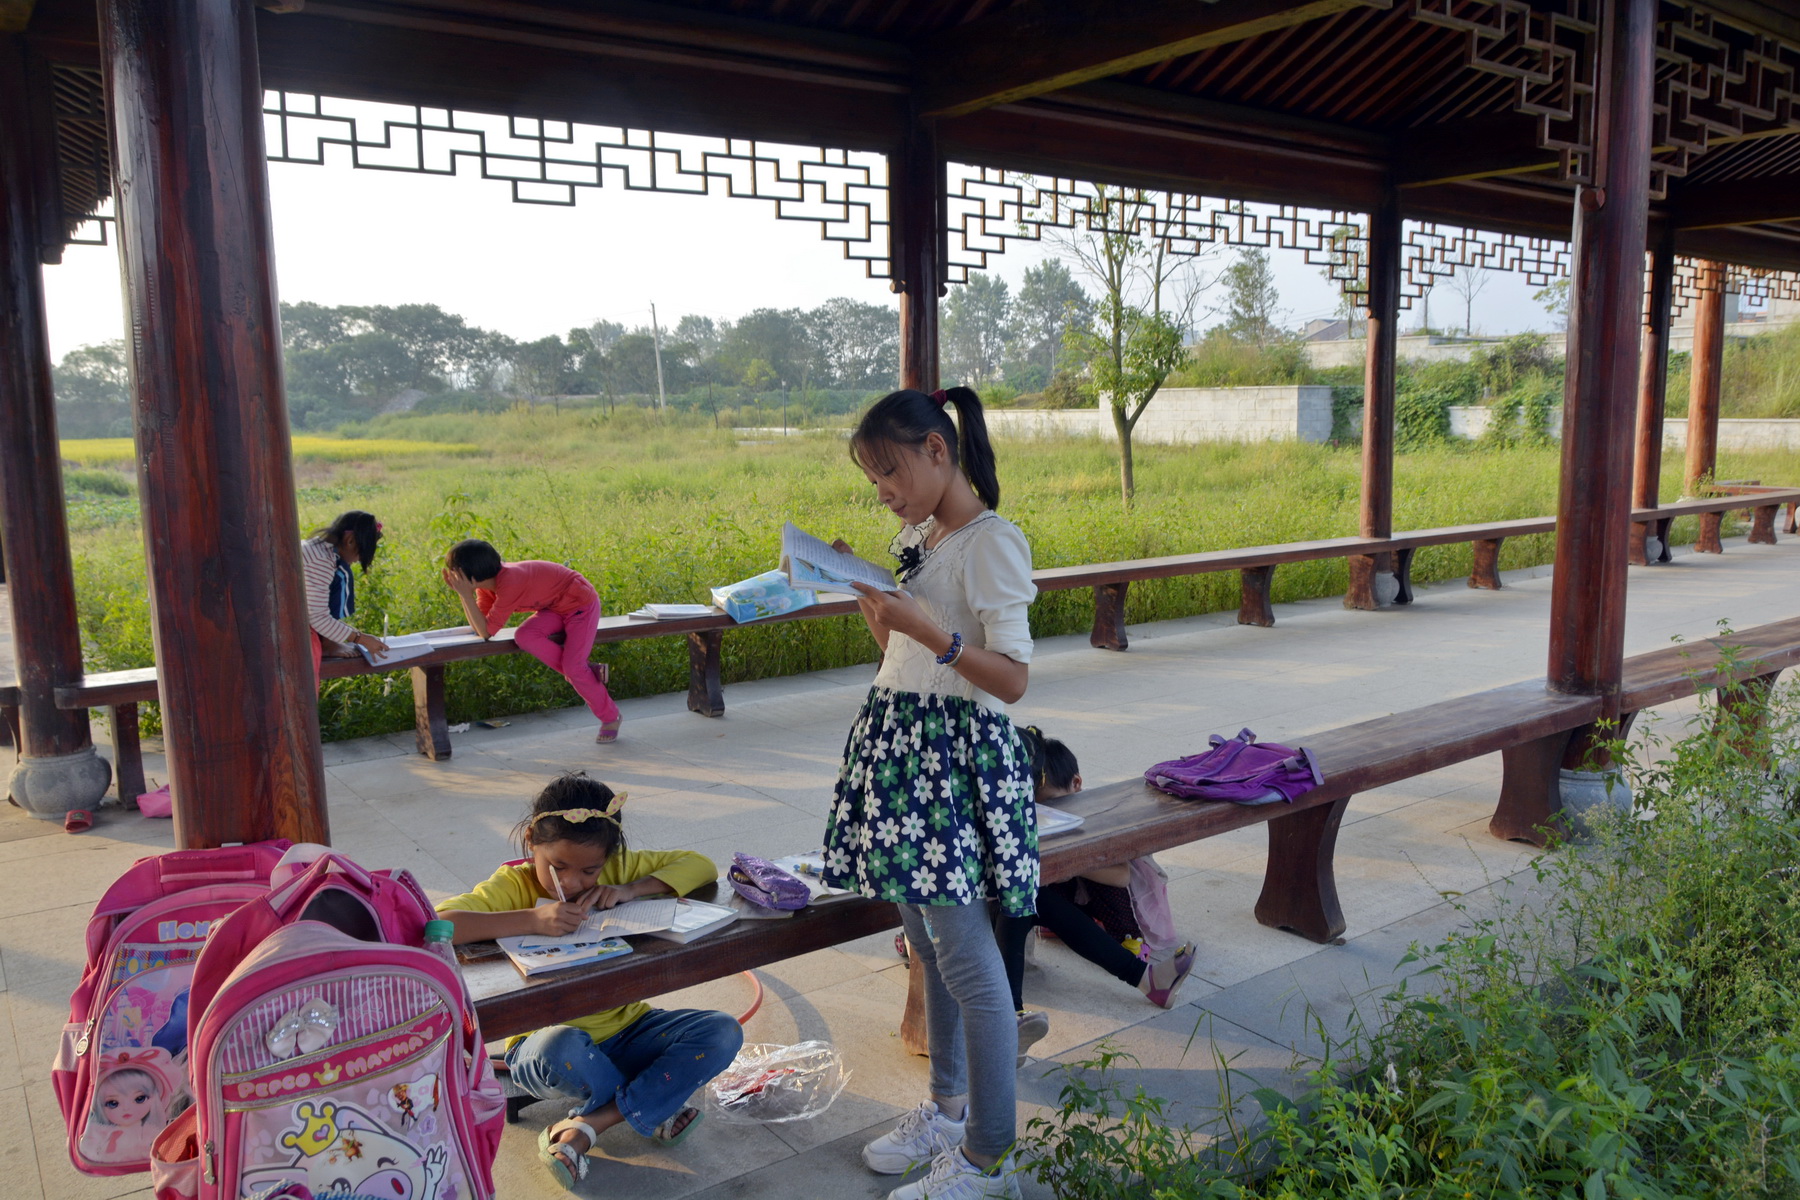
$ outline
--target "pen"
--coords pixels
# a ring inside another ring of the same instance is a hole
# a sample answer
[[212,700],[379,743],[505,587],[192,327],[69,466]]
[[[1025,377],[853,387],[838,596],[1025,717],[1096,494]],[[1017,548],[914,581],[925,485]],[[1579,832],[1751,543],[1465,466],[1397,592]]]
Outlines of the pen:
[[567,898],[562,887],[559,874],[553,869],[552,874],[553,885],[559,902],[567,903]]

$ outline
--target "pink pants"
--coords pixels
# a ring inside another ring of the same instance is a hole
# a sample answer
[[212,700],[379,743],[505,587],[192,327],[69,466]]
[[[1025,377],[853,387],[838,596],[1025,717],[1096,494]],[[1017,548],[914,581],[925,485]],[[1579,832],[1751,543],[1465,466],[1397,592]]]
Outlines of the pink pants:
[[[598,601],[567,616],[549,610],[537,612],[518,627],[515,636],[517,646],[564,676],[600,721],[606,723],[620,719],[620,711],[589,660],[595,639],[600,612]],[[562,644],[553,643],[550,636],[558,632],[566,634]]]

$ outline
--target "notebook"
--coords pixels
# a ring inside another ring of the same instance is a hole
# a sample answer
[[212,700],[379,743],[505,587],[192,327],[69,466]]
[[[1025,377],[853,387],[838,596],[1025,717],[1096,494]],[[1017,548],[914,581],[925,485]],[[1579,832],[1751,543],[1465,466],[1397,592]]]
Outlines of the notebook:
[[[528,941],[543,945],[562,944],[591,941],[598,937],[635,935],[668,929],[675,922],[678,902],[672,895],[628,901],[613,908],[589,912],[580,927],[568,935],[523,935]],[[539,907],[558,902],[546,898],[539,901]]]
[[620,937],[607,937],[566,940],[549,939],[533,935],[497,938],[499,945],[523,976],[528,978],[543,973],[596,962],[630,953],[632,946]]
[[1072,831],[1080,827],[1084,822],[1084,817],[1040,804],[1036,804],[1036,817],[1040,839]]
[[685,944],[720,929],[736,920],[739,914],[730,907],[684,898],[676,901],[676,918],[668,928],[649,931],[650,936],[677,943]]

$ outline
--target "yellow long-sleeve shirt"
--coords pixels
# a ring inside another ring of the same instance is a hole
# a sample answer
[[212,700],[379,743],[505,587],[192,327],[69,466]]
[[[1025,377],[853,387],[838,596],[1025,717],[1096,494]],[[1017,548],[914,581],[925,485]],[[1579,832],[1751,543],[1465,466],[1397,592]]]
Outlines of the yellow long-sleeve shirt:
[[[627,851],[608,857],[595,881],[596,885],[624,885],[654,875],[681,896],[717,879],[718,871],[712,861],[694,851]],[[439,914],[453,911],[502,912],[533,909],[541,899],[555,899],[540,886],[530,863],[503,865],[473,890],[437,904]],[[596,1044],[620,1032],[650,1011],[650,1006],[642,1001],[562,1022],[586,1032]],[[523,1038],[517,1037],[508,1040],[509,1047]]]

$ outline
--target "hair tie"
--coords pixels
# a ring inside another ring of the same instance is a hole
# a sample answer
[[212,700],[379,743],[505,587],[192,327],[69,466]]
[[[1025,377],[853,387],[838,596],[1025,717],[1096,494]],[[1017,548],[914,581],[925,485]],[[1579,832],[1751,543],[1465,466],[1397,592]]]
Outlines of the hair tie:
[[383,528],[382,522],[376,521],[375,524],[375,528],[377,532],[381,532]]
[[620,823],[617,814],[627,798],[628,793],[624,791],[617,791],[606,809],[578,808],[546,812],[535,815],[531,822],[533,826],[545,818],[557,817],[571,824],[580,824],[592,819],[607,819]]
[[949,399],[947,390],[943,389],[939,389],[930,393],[930,398],[941,408],[945,406]]

